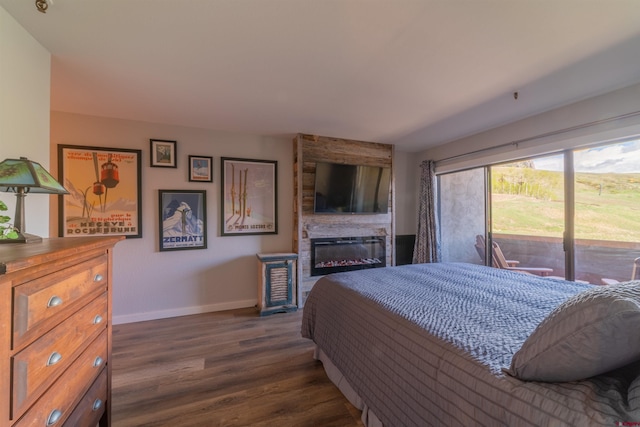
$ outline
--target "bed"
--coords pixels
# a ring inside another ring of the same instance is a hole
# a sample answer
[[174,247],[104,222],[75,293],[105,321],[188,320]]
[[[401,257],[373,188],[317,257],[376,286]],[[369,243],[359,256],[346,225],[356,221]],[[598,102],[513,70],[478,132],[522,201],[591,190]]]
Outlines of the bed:
[[561,425],[592,426],[640,425],[640,281],[610,287],[590,285],[540,277],[465,263],[436,263],[400,266],[333,274],[321,278],[312,289],[305,303],[301,331],[303,336],[315,342],[317,359],[321,360],[329,377],[361,412],[365,426],[487,425],[522,426]]

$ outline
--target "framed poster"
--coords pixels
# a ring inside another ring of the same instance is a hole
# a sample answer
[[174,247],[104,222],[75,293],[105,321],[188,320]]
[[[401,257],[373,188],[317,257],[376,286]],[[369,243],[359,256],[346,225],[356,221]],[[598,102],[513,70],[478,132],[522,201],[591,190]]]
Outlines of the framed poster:
[[61,182],[70,194],[59,196],[59,236],[64,237],[123,235],[129,238],[142,238],[141,191],[141,150],[83,146],[58,145],[58,168]]
[[191,249],[207,249],[206,216],[206,191],[200,190],[159,190],[159,222],[160,226],[159,233],[159,251],[165,251]]
[[212,166],[213,158],[208,156],[200,156],[188,155],[189,163],[189,182],[212,182]]
[[221,158],[222,213],[221,236],[267,234],[277,234],[277,161],[256,160],[233,158]]
[[150,167],[156,167],[177,168],[176,157],[177,145],[177,141],[166,140],[150,139]]

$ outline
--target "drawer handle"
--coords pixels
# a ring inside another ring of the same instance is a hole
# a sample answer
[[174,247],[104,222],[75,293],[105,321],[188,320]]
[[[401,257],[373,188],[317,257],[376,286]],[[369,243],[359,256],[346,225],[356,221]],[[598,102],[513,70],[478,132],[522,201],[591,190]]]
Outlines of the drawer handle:
[[53,352],[49,357],[47,361],[47,366],[51,366],[56,364],[62,359],[62,355],[61,354],[57,352]]
[[47,304],[48,309],[49,308],[56,307],[62,304],[63,302],[63,301],[60,297],[56,296],[52,296],[49,300]]
[[46,424],[47,427],[55,424],[59,421],[62,416],[62,412],[60,410],[56,409],[52,411],[47,419]]
[[98,367],[102,365],[103,361],[103,359],[99,356],[97,356],[94,361],[93,366],[94,367]]
[[94,277],[94,282],[101,282],[104,278],[105,277],[100,274],[96,274]]
[[99,410],[102,406],[102,400],[100,399],[96,399],[94,403],[93,402],[92,410],[95,411]]
[[103,317],[100,315],[96,315],[93,320],[93,324],[99,324],[103,321]]

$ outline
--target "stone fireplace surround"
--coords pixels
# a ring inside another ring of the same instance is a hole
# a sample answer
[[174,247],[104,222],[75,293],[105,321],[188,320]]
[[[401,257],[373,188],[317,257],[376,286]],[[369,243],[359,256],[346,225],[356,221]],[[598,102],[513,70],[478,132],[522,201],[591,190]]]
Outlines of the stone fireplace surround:
[[[303,307],[306,296],[321,275],[312,275],[311,244],[312,239],[356,237],[383,237],[385,241],[385,266],[393,265],[393,259],[395,235],[394,227],[395,195],[392,145],[303,134],[299,134],[293,139],[294,161],[294,197],[293,252],[298,253],[298,281],[299,287],[298,304]],[[392,167],[389,207],[388,214],[365,214],[355,215],[333,214],[313,214],[314,198],[315,168],[317,162],[326,162]]]

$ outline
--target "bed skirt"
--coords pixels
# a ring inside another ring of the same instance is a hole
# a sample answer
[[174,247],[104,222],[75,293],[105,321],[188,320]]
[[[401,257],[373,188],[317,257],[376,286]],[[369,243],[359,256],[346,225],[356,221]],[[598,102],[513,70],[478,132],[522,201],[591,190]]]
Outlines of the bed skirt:
[[326,354],[315,344],[314,355],[314,359],[319,360],[323,365],[325,371],[328,377],[332,382],[336,386],[352,405],[362,412],[361,420],[366,427],[383,427],[382,423],[378,418],[373,411],[368,408],[361,398],[344,377],[343,375]]

